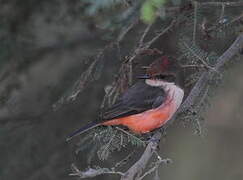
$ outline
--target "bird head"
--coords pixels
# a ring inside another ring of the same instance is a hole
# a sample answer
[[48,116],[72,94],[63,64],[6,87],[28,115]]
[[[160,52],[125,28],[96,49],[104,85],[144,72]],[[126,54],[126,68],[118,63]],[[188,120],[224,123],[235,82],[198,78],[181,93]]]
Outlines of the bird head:
[[169,82],[175,82],[176,80],[176,75],[173,73],[167,74],[169,73],[161,73],[159,74],[155,74],[151,75],[147,74],[139,76],[138,75],[138,79],[146,79],[155,80],[159,80]]
[[181,78],[182,77],[181,73],[181,69],[175,59],[171,57],[165,56],[163,56],[157,59],[152,63],[149,66],[145,67],[146,71],[145,75],[139,76],[137,77],[140,79],[148,79],[156,81],[161,81],[170,83],[174,83],[181,86],[182,83]]

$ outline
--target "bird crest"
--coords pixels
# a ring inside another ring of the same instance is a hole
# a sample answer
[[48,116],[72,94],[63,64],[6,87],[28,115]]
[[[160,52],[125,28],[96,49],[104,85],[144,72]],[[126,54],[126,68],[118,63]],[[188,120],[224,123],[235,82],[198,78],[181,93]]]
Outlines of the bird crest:
[[153,75],[160,74],[164,73],[169,70],[169,67],[171,63],[169,60],[168,56],[163,56],[157,59],[152,63],[149,65],[146,71],[146,74],[153,76]]

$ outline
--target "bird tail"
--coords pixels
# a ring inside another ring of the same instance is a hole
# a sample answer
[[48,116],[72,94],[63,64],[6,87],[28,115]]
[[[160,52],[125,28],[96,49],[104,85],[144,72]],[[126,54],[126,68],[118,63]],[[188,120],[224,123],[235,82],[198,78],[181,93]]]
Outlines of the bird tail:
[[111,119],[113,120],[106,121],[100,124],[106,126],[116,125],[120,125],[121,123],[120,119]]
[[89,131],[89,130],[101,125],[102,124],[100,124],[96,122],[93,122],[89,124],[83,127],[82,127],[71,134],[66,138],[66,141],[68,141],[75,137],[88,131]]

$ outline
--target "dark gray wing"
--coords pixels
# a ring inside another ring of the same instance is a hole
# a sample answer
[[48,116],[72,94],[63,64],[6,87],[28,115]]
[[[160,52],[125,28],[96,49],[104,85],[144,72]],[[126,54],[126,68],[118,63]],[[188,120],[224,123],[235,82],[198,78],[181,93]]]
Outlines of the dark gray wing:
[[111,119],[118,118],[126,116],[143,112],[149,109],[155,108],[162,104],[164,102],[165,98],[165,93],[163,89],[157,87],[153,87],[148,85],[143,81],[139,81],[131,87],[120,97],[116,103],[109,108],[105,110],[103,114],[102,115],[102,119],[105,120],[109,120]]

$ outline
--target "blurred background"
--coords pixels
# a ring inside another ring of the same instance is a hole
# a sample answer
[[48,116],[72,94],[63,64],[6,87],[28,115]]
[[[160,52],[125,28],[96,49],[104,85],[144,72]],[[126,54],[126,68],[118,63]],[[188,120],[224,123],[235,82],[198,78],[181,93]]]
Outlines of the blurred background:
[[[70,166],[72,162],[78,161],[83,168],[87,167],[85,154],[74,154],[74,143],[66,143],[65,139],[70,132],[95,119],[105,93],[104,88],[112,82],[121,62],[118,55],[118,49],[110,48],[104,57],[105,61],[102,72],[97,72],[99,77],[80,93],[75,100],[64,105],[53,111],[53,106],[60,98],[64,96],[76,81],[87,69],[101,49],[115,39],[123,27],[127,27],[139,12],[138,8],[143,1],[107,1],[107,6],[94,0],[89,2],[85,0],[60,1],[54,0],[49,1],[31,0],[24,1],[16,0],[7,1],[0,0],[0,180],[52,180],[56,179],[61,180],[76,179],[67,175],[71,172]],[[242,107],[243,103],[243,62],[239,61],[228,68],[224,75],[222,84],[216,89],[212,98],[210,107],[204,112],[205,122],[202,126],[204,133],[200,136],[196,134],[190,125],[178,122],[168,129],[166,138],[161,141],[160,148],[161,157],[172,159],[173,163],[161,166],[159,171],[161,179],[200,180],[208,179],[221,180],[243,180],[243,145],[242,141],[243,133]],[[121,43],[120,57],[126,56],[137,40],[145,25],[141,22]],[[169,49],[174,45],[172,40],[178,36],[172,34],[170,38],[165,37],[157,46],[169,53],[176,53],[175,49]],[[95,179],[119,179],[119,177],[109,175],[92,178]],[[177,5],[183,4],[184,1],[172,1]],[[114,153],[114,158],[120,158],[120,153]],[[106,163],[108,167],[114,160],[110,159]],[[224,49],[228,47],[227,43],[220,45]],[[112,8],[107,9],[113,2]]]

